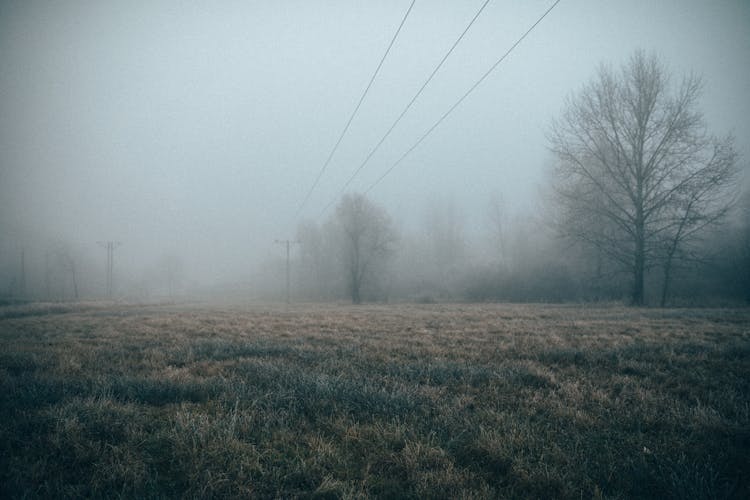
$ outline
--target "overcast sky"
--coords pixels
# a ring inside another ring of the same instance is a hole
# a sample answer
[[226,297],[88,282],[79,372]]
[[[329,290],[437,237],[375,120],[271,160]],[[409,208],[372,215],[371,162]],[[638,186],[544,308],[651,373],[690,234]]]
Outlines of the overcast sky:
[[[6,253],[12,242],[43,237],[61,239],[96,250],[96,240],[122,240],[122,258],[134,262],[169,251],[182,252],[190,262],[211,262],[204,274],[228,278],[244,262],[274,252],[273,239],[293,237],[300,218],[295,214],[347,120],[411,1],[407,0],[162,2],[160,1],[0,1],[0,233]],[[450,198],[480,227],[491,193],[501,193],[514,210],[531,209],[550,160],[545,137],[551,119],[560,113],[565,97],[591,79],[600,61],[620,66],[638,47],[660,55],[677,77],[691,71],[704,76],[706,87],[701,107],[714,134],[734,133],[745,166],[750,156],[750,2],[743,0],[697,1],[675,0],[563,0],[474,93],[402,163],[369,193],[405,227],[416,224],[428,198]],[[321,213],[440,60],[484,0],[441,1],[418,0],[342,143],[300,217],[322,221]],[[364,191],[554,3],[547,0],[492,1],[387,142],[349,187]]]

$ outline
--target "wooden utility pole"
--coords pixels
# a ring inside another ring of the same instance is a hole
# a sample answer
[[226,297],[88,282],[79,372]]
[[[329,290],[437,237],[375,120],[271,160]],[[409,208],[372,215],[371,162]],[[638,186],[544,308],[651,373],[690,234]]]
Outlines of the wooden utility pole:
[[98,242],[98,244],[107,249],[107,259],[105,271],[106,279],[106,296],[111,299],[113,295],[113,271],[114,249],[120,246],[121,242],[110,241],[102,242]]
[[275,243],[285,245],[286,251],[286,291],[285,295],[287,304],[291,303],[290,302],[290,245],[297,242],[290,240],[275,240]]

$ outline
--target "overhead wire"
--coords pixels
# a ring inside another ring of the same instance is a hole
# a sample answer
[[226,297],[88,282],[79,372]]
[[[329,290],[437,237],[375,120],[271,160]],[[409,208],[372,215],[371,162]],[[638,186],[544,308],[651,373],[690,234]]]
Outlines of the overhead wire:
[[302,202],[297,209],[296,215],[298,216],[310,198],[338,148],[363,102],[375,79],[401,30],[414,6],[416,0],[412,1],[391,40],[385,52],[381,58],[377,66],[359,100],[339,136],[338,139],[333,147]]
[[375,187],[388,175],[414,150],[460,105],[507,57],[536,27],[557,5],[562,0],[556,0],[534,23],[481,77],[420,137],[401,157],[397,160],[374,182],[365,190],[364,194],[368,194]]
[[432,80],[442,66],[464,37],[485,8],[489,4],[490,0],[485,0],[481,6],[459,36],[432,71],[428,77],[380,139],[376,145],[372,148],[366,157],[351,175],[336,196],[322,210],[321,215],[325,213],[336,201],[370,160],[389,136]]

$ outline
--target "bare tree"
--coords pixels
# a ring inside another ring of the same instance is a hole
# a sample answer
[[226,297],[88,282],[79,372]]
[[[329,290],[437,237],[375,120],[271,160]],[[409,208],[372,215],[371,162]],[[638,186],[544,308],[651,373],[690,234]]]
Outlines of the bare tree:
[[296,239],[299,243],[299,257],[298,266],[299,285],[303,295],[316,298],[331,298],[335,293],[339,279],[338,264],[335,257],[335,232],[330,222],[322,226],[310,221],[304,221],[298,225]]
[[434,197],[427,205],[423,219],[423,223],[431,266],[431,274],[438,278],[442,288],[450,289],[455,283],[460,271],[465,265],[467,247],[463,228],[465,224],[464,218],[457,206],[452,200],[442,200]]
[[708,134],[702,114],[695,109],[702,90],[701,78],[691,75],[683,78],[679,85],[672,85],[666,66],[656,58],[638,50],[618,73],[602,65],[595,79],[567,101],[562,117],[553,122],[550,137],[551,149],[557,160],[554,170],[554,187],[558,209],[558,226],[564,235],[593,246],[633,275],[632,303],[636,305],[644,304],[644,279],[647,269],[660,262],[664,267],[664,289],[668,289],[670,269],[679,250],[702,229],[722,219],[733,197],[727,195],[737,174],[736,157],[731,136],[721,140]]
[[350,194],[343,197],[336,210],[335,216],[342,239],[342,251],[346,274],[348,289],[353,303],[357,304],[361,302],[361,292],[364,282],[373,276],[377,268],[384,263],[386,259],[392,252],[396,238],[396,234],[389,216],[383,209],[374,204],[361,194]]

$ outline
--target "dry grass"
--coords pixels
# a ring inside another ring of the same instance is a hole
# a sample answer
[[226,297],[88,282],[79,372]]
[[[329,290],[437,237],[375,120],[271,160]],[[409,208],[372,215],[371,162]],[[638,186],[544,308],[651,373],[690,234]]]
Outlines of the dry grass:
[[0,310],[0,497],[213,497],[588,498],[749,498],[750,492],[750,310],[656,310],[584,307],[492,305],[302,306],[260,309],[96,305],[74,306],[25,306]]

